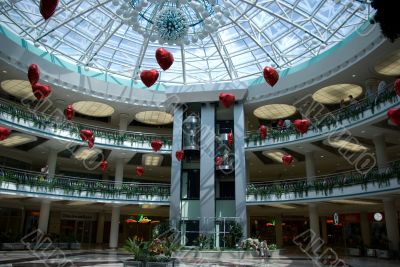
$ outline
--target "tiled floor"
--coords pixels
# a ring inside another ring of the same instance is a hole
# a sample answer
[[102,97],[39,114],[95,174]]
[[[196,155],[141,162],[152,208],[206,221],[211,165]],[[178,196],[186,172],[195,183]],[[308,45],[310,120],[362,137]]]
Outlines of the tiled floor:
[[[122,261],[131,258],[128,254],[113,251],[95,250],[90,251],[83,251],[75,252],[69,251],[63,252],[59,251],[45,252],[41,251],[31,252],[24,251],[16,252],[0,252],[0,267],[67,267],[71,266],[94,267],[123,267]],[[329,266],[314,262],[301,255],[296,257],[286,257],[263,259],[247,259],[241,260],[231,259],[223,262],[216,260],[212,260],[193,258],[187,258],[181,259],[179,263],[174,265],[181,267],[191,266],[204,267],[245,267],[249,266],[262,267],[299,267],[308,266],[325,267]],[[345,260],[348,266],[355,267],[396,267],[400,266],[400,261],[395,261],[381,260],[369,258],[347,258]]]

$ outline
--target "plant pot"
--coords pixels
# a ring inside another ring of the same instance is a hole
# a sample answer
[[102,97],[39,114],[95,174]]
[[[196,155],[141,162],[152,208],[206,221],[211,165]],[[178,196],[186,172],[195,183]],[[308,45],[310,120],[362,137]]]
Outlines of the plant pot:
[[367,249],[366,252],[366,256],[371,257],[376,257],[376,249]]
[[132,259],[130,260],[123,261],[123,267],[145,267],[145,263],[144,263],[140,261],[136,261]]
[[377,257],[380,258],[389,259],[389,251],[387,250],[383,250],[377,249],[376,252]]
[[79,243],[70,243],[69,245],[69,249],[72,250],[80,250],[81,246],[81,244]]
[[25,244],[21,243],[0,243],[0,249],[3,250],[22,250],[26,249]]
[[168,262],[148,262],[146,263],[146,267],[172,267],[174,266],[174,262],[172,261]]
[[358,248],[348,248],[348,252],[349,256],[361,256],[361,250]]

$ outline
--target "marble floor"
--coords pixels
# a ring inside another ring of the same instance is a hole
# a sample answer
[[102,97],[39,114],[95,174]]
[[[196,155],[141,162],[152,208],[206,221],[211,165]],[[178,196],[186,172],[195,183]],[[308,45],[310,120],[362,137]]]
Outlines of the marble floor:
[[[70,267],[74,266],[91,267],[123,267],[123,261],[129,259],[130,255],[125,253],[113,251],[101,250],[93,250],[89,251],[36,251],[0,252],[0,267]],[[223,261],[207,259],[189,258],[181,258],[174,266],[181,267],[191,266],[204,267],[245,267],[249,266],[262,267],[294,267],[313,266],[320,267],[335,266],[339,267],[339,265],[329,264],[324,265],[319,262],[315,262],[303,256],[299,256],[295,257],[291,256],[285,257],[283,256],[278,258],[258,259],[259,258],[247,259],[231,259]],[[372,258],[343,258],[348,267],[371,267],[375,266],[384,267],[396,267],[400,266],[400,261],[395,261],[383,260]]]

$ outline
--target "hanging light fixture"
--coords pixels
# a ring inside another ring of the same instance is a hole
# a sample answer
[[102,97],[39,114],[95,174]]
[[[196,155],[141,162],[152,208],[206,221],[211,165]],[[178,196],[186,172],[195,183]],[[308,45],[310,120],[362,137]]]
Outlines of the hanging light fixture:
[[228,6],[232,6],[224,3],[219,0],[125,0],[112,0],[113,5],[117,7],[116,14],[125,23],[132,26],[133,29],[144,37],[153,42],[157,41],[161,44],[177,45],[195,43],[205,38],[226,24],[225,16],[229,16]]

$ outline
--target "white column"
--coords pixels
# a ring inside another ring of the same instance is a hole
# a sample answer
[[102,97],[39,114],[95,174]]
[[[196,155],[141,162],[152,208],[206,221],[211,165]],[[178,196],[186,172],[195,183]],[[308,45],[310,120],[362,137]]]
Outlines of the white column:
[[316,173],[315,168],[314,154],[313,151],[306,151],[305,154],[306,172],[306,174],[308,182],[311,182],[315,180]]
[[323,217],[321,222],[321,226],[322,238],[324,242],[325,245],[329,244],[328,243],[328,235],[327,226],[326,217]]
[[381,134],[373,137],[373,141],[375,146],[376,157],[378,168],[382,170],[388,166],[388,161],[386,151],[386,147],[385,138],[383,134]]
[[376,79],[372,78],[365,80],[365,90],[369,90],[373,93],[376,93],[377,92],[377,88],[380,81]]
[[124,113],[121,113],[119,116],[119,130],[122,131],[126,131],[128,126],[129,120],[129,115]]
[[244,116],[245,116],[243,103],[235,103],[234,108],[234,130],[235,172],[235,203],[236,217],[239,217],[241,220],[240,224],[242,225],[243,229],[243,237],[247,238],[248,231],[247,222],[246,196],[247,178],[245,154],[245,145],[244,141],[245,135],[244,120]]
[[43,233],[47,233],[49,220],[50,210],[50,201],[48,200],[42,200],[41,203],[40,213],[38,225],[38,230],[39,230]]
[[54,149],[50,149],[49,151],[47,163],[48,169],[48,178],[53,178],[55,174],[57,160],[57,156],[58,152]]
[[399,250],[399,234],[398,219],[397,210],[395,204],[395,200],[391,198],[386,198],[388,199],[383,199],[384,205],[384,216],[386,224],[387,236],[390,242],[389,245],[391,250],[398,252]]
[[366,246],[370,246],[371,244],[370,229],[370,225],[368,219],[368,215],[366,212],[362,212],[360,215],[360,222],[361,234],[363,242]]
[[319,216],[316,204],[312,203],[310,204],[309,205],[309,217],[311,234],[311,238],[310,242],[311,248],[313,253],[316,254],[320,248],[322,244],[320,234]]
[[180,105],[175,108],[174,113],[173,131],[172,148],[171,176],[170,199],[170,208],[169,213],[171,226],[178,227],[181,216],[180,206],[181,198],[181,162],[177,160],[175,156],[175,152],[182,149],[182,141],[183,111],[183,107]]
[[215,216],[215,105],[208,103],[204,103],[201,108],[201,124],[200,159],[200,213],[201,217],[200,224],[200,230],[203,234],[215,232],[215,224],[213,219]]
[[123,181],[124,171],[124,165],[125,163],[123,158],[117,158],[115,166],[115,184],[117,185],[121,185]]
[[118,243],[120,216],[120,207],[118,206],[113,206],[112,209],[111,225],[110,234],[109,248],[114,249],[118,248]]
[[104,228],[105,214],[102,212],[100,212],[98,218],[97,226],[96,243],[98,244],[102,244],[103,242]]
[[283,244],[283,236],[282,221],[282,217],[281,215],[277,215],[275,218],[275,229],[276,239],[276,243],[279,248],[282,248]]

